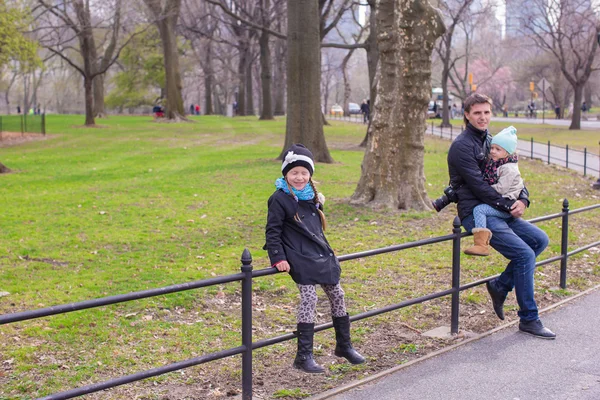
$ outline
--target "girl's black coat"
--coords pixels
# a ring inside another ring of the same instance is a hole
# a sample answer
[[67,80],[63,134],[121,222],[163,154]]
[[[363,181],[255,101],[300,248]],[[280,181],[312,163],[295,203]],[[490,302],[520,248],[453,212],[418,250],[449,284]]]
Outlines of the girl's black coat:
[[[268,213],[266,229],[266,243],[264,248],[267,250],[272,266],[285,259],[291,265],[290,275],[296,283],[305,285],[314,284],[339,284],[341,269],[338,260],[326,239],[322,229],[320,216],[315,203],[311,200],[304,201],[295,199],[281,190],[277,190],[268,200]],[[293,217],[297,214],[302,222],[297,222]]]

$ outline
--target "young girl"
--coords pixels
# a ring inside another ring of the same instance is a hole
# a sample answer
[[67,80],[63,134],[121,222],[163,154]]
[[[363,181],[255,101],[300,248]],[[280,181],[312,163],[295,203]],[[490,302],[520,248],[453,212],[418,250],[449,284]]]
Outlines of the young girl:
[[336,338],[335,356],[346,358],[351,364],[361,364],[366,360],[352,346],[350,338],[350,323],[345,304],[344,293],[339,283],[341,270],[338,260],[323,233],[326,221],[322,211],[323,207],[324,197],[318,193],[311,178],[315,169],[312,153],[302,144],[294,144],[288,150],[282,164],[282,176],[275,183],[277,189],[268,201],[268,215],[266,229],[266,248],[272,265],[280,271],[288,271],[300,291],[300,302],[297,312],[297,324],[298,346],[293,366],[308,373],[323,373],[325,369],[313,360],[313,343],[316,307],[317,303],[316,285],[320,284],[329,299]]
[[[512,126],[504,129],[492,138],[489,160],[485,168],[483,175],[484,180],[490,184],[498,193],[504,197],[516,200],[523,189],[524,185],[518,166],[518,157],[516,153],[517,141],[516,129]],[[475,226],[472,230],[475,245],[463,251],[468,255],[489,256],[489,242],[492,236],[491,232],[487,227],[487,217],[492,216],[504,219],[511,218],[511,214],[499,210],[487,204],[480,204],[474,208],[473,213]]]

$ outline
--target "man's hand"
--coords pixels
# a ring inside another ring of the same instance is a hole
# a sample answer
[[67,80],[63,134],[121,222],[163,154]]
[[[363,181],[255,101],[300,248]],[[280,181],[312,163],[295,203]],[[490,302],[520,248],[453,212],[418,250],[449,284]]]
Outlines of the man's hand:
[[522,217],[526,209],[526,206],[524,202],[520,200],[517,200],[513,205],[510,213],[514,218],[518,218]]
[[290,270],[290,266],[288,262],[284,260],[276,264],[274,267],[278,269],[278,271],[285,272],[289,272]]

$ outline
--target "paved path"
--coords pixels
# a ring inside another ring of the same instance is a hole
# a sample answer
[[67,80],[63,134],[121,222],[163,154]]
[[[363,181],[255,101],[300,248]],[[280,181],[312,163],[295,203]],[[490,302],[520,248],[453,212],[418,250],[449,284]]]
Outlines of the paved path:
[[414,400],[464,400],[477,399],[496,400],[600,400],[600,289],[591,292],[560,307],[542,314],[542,321],[557,333],[557,340],[544,340],[520,333],[514,324],[493,334],[458,347],[450,351],[399,370],[378,380],[331,397],[317,397],[335,400],[386,400],[391,399]]

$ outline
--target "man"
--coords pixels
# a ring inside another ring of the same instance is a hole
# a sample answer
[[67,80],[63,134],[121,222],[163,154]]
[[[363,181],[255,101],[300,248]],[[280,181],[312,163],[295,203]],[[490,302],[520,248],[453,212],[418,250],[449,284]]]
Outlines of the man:
[[538,316],[538,310],[534,297],[534,273],[536,258],[548,245],[548,237],[542,230],[520,218],[529,204],[527,188],[523,189],[517,201],[501,197],[489,184],[484,181],[482,172],[485,166],[491,143],[491,136],[488,131],[492,111],[492,100],[483,94],[474,93],[464,101],[464,120],[466,128],[451,145],[448,156],[450,183],[457,195],[458,201],[458,214],[465,229],[470,233],[474,226],[473,208],[479,204],[484,203],[511,214],[512,218],[505,220],[494,217],[488,217],[487,224],[492,233],[490,245],[510,261],[505,270],[499,277],[488,282],[486,286],[491,297],[495,313],[500,319],[504,320],[503,304],[509,292],[514,288],[519,306],[518,314],[520,318],[519,330],[537,337],[554,340],[556,334],[544,327]]
[[369,119],[370,110],[370,106],[367,100],[365,99],[364,99],[360,107],[361,111],[363,115],[363,123],[368,123]]

